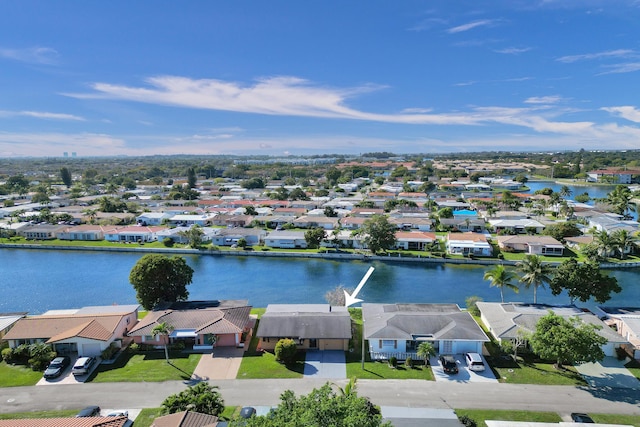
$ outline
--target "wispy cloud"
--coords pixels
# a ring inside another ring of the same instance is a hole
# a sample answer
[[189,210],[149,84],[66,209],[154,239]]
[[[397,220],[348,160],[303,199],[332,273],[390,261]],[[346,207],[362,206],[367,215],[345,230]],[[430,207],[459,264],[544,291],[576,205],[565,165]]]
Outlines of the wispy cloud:
[[436,26],[442,26],[447,24],[446,20],[439,18],[428,18],[421,21],[415,25],[407,29],[408,31],[419,32],[423,31],[428,30]]
[[76,121],[85,121],[85,118],[76,115],[61,113],[44,112],[36,111],[12,111],[0,110],[0,117],[31,117],[41,119],[55,120]]
[[447,29],[446,32],[450,34],[460,33],[461,32],[465,32],[478,27],[489,26],[494,24],[495,20],[490,20],[486,19],[484,20],[479,20]]
[[59,57],[58,52],[54,49],[46,47],[32,47],[30,48],[18,49],[0,48],[0,58],[8,59],[22,62],[40,64],[52,65],[57,64]]
[[614,107],[606,107],[600,108],[603,110],[633,122],[640,123],[640,109],[633,106],[618,106]]
[[494,52],[502,54],[505,54],[516,55],[530,51],[532,49],[529,47],[525,48],[521,48],[509,47],[511,48],[506,48],[502,49],[494,50]]
[[523,103],[530,104],[554,104],[559,102],[563,99],[560,96],[556,95],[552,96],[532,97],[526,99]]
[[598,74],[599,75],[613,74],[628,73],[633,72],[640,71],[640,62],[632,62],[628,63],[624,63],[607,65],[603,67],[608,69]]
[[127,146],[124,139],[103,134],[87,133],[20,133],[0,132],[0,156],[8,157],[25,156],[44,156],[54,155],[61,156],[64,151],[74,151],[84,156],[88,155],[103,156],[107,154],[127,154],[122,151]]
[[596,60],[606,58],[614,58],[627,57],[635,55],[637,53],[633,50],[629,49],[618,49],[616,50],[612,50],[600,52],[575,55],[563,56],[556,59],[557,61],[565,63],[571,63],[579,61],[588,60]]

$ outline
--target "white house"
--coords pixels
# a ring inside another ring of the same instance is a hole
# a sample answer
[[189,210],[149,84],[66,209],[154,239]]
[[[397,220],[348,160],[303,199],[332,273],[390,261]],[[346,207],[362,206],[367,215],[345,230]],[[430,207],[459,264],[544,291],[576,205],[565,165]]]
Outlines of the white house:
[[280,231],[274,231],[268,234],[265,238],[265,246],[276,248],[288,248],[286,249],[298,248],[305,249],[307,245],[304,232],[300,231],[293,231],[284,230]]
[[155,227],[133,226],[123,227],[110,231],[104,233],[105,240],[113,242],[129,243],[152,242],[157,240],[157,233],[167,228],[163,227]]
[[136,218],[136,222],[141,225],[146,226],[158,226],[162,224],[166,220],[167,220],[173,216],[173,214],[162,212],[147,212],[140,215]]
[[491,256],[493,252],[493,248],[487,240],[486,236],[482,234],[470,232],[464,233],[448,233],[446,241],[446,248],[448,253],[452,254],[482,256]]

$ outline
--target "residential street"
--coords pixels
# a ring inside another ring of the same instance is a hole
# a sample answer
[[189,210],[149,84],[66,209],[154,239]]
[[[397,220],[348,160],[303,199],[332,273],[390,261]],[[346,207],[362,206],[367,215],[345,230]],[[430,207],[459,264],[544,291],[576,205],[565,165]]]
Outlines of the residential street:
[[[358,384],[358,394],[369,397],[376,405],[409,407],[518,409],[536,411],[552,411],[560,413],[583,412],[616,413],[640,415],[640,391],[624,389],[600,390],[562,386],[519,385],[483,383],[461,383],[408,380],[360,380]],[[167,395],[180,391],[187,385],[182,382],[166,382],[162,383],[114,383],[66,385],[41,387],[0,388],[0,413],[53,409],[73,409],[92,404],[114,408],[133,408],[158,407]],[[288,388],[299,394],[305,394],[315,387],[321,386],[326,380],[276,380],[217,380],[210,383],[219,386],[226,405],[274,405],[278,403],[280,394]],[[341,386],[346,384],[346,379],[335,382]]]

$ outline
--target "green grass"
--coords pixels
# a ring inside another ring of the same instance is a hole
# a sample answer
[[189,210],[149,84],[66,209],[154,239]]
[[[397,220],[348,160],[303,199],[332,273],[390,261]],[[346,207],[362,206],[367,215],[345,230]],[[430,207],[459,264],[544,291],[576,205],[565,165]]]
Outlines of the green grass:
[[636,427],[640,427],[640,416],[636,415],[605,414],[589,414],[593,419],[597,423],[606,424],[610,424],[631,425]]
[[[402,364],[395,368],[391,368],[386,362],[372,362],[368,356],[368,352],[365,351],[365,357],[364,370],[362,367],[362,313],[361,309],[350,308],[349,310],[353,323],[353,336],[350,347],[353,349],[346,354],[346,364],[347,378],[355,377],[361,379],[414,379],[435,380],[431,368],[422,364],[412,368],[405,368]],[[365,349],[368,348],[365,341]]]
[[82,409],[80,408],[73,410],[63,410],[41,411],[26,412],[6,413],[0,413],[0,419],[4,420],[13,419],[23,419],[46,418],[51,418],[72,417]]
[[135,427],[150,427],[154,420],[158,417],[162,415],[163,408],[144,408],[140,413],[135,420]]
[[274,354],[266,351],[258,351],[257,346],[259,342],[258,338],[254,336],[251,341],[249,349],[245,352],[236,378],[241,379],[256,379],[279,378],[302,378],[304,370],[304,353],[299,352],[298,358],[294,363],[287,365],[281,363],[275,360]]
[[477,422],[478,427],[486,427],[485,420],[523,421],[555,423],[562,421],[561,417],[556,412],[540,412],[516,410],[494,410],[472,409],[454,409],[458,417],[465,415]]
[[[134,247],[147,248],[167,248],[162,242],[154,242],[139,244],[126,244],[115,242],[110,242],[105,240],[97,241],[78,241],[54,239],[50,240],[28,240],[23,237],[16,236],[9,239],[7,243],[16,244],[29,244],[45,246],[55,246],[78,247],[109,247],[124,248],[129,247],[136,248]],[[177,244],[171,249],[180,248]]]
[[256,307],[252,308],[250,314],[255,315],[259,318],[258,319],[266,312],[266,308],[254,308]]
[[630,362],[625,365],[625,366],[634,376],[640,380],[640,364],[639,362],[635,360],[631,360]]
[[34,371],[28,367],[17,365],[9,365],[4,362],[0,362],[0,387],[30,386],[35,384],[42,378],[43,372],[38,371]]
[[166,362],[164,352],[162,350],[132,354],[126,351],[113,365],[100,365],[93,373],[89,381],[98,383],[105,382],[157,382],[173,380],[186,380],[190,379],[200,359],[201,354],[188,354],[177,352],[170,352],[170,364]]

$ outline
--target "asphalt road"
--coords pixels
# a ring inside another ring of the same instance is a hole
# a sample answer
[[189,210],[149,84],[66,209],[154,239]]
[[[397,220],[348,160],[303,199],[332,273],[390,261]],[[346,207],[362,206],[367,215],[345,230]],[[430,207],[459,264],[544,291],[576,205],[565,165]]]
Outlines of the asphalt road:
[[[442,382],[411,380],[360,380],[357,385],[359,395],[369,397],[373,403],[384,406],[443,408],[473,408],[514,409],[536,411],[551,411],[560,413],[581,412],[612,413],[640,415],[640,389],[615,389],[605,390],[566,386],[554,386]],[[0,388],[0,413],[62,409],[76,409],[92,404],[113,408],[135,408],[158,407],[166,396],[181,391],[188,383],[173,381],[158,383],[96,383]],[[217,380],[210,383],[219,386],[226,405],[240,406],[247,405],[278,405],[280,393],[290,388],[297,394],[306,394],[311,390],[324,384],[326,380],[312,380],[308,379],[288,380],[271,379],[267,380]],[[342,386],[348,381],[340,380],[335,383]]]

